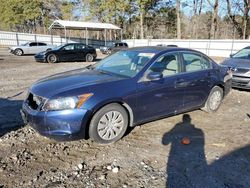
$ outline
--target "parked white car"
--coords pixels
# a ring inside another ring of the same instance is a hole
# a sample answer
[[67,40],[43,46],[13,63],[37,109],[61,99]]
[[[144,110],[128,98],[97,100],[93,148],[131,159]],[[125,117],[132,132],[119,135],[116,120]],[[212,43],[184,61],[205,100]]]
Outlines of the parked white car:
[[26,54],[35,54],[39,53],[43,51],[51,50],[52,48],[57,47],[53,45],[49,45],[45,43],[41,42],[28,42],[24,44],[23,45],[10,47],[9,48],[10,53],[12,53],[19,56]]

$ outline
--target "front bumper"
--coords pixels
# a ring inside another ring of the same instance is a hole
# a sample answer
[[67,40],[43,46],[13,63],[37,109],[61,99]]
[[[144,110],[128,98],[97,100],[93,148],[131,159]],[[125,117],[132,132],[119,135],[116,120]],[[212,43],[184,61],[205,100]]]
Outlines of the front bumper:
[[44,56],[36,55],[34,57],[37,63],[38,62],[46,62],[46,60]]
[[8,49],[9,53],[14,54],[14,50],[10,48]]
[[100,48],[101,53],[103,54],[107,54],[108,50],[109,49],[106,49]]
[[77,109],[57,111],[49,111],[47,112],[43,111],[39,111],[33,110],[24,102],[22,106],[21,112],[22,118],[23,116],[24,123],[27,123],[43,136],[49,137],[58,140],[74,140],[79,139],[86,138],[86,129],[90,115],[90,111],[83,109]]
[[232,83],[232,87],[236,88],[249,89],[250,89],[250,77],[246,77],[238,76],[233,75]]

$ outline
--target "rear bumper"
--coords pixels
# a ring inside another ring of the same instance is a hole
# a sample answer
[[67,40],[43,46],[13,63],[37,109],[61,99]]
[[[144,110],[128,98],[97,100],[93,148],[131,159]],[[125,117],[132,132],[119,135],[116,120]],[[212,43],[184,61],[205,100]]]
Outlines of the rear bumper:
[[250,77],[249,77],[233,76],[232,83],[232,87],[236,88],[249,89],[250,89]]
[[50,111],[48,112],[32,110],[26,103],[23,103],[21,111],[21,114],[25,123],[27,123],[32,127],[39,133],[44,136],[58,140],[73,140],[85,138],[86,133],[86,129],[90,115],[91,114],[88,110],[82,109],[65,110],[59,111]]

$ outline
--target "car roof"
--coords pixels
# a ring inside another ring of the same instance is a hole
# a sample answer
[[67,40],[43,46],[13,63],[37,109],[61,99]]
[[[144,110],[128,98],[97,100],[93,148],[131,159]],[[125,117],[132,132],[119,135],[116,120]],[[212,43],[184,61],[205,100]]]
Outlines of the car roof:
[[80,43],[75,43],[71,42],[73,43],[67,43],[63,44],[65,45],[78,44],[86,45],[88,44]]
[[127,49],[128,50],[141,52],[148,53],[155,53],[168,52],[181,51],[185,51],[196,52],[201,53],[201,52],[187,48],[176,47],[160,46],[146,46],[142,47],[135,47]]
[[246,46],[248,47],[245,47],[245,49],[250,49],[250,46]]

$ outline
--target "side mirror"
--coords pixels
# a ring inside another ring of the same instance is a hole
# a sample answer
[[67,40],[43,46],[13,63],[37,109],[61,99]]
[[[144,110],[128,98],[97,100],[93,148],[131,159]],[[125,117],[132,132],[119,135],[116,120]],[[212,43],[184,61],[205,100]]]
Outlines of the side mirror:
[[230,54],[230,58],[231,58],[236,54],[231,53],[233,54]]
[[154,81],[159,80],[162,78],[163,78],[163,74],[159,72],[151,72],[147,75],[147,79]]

